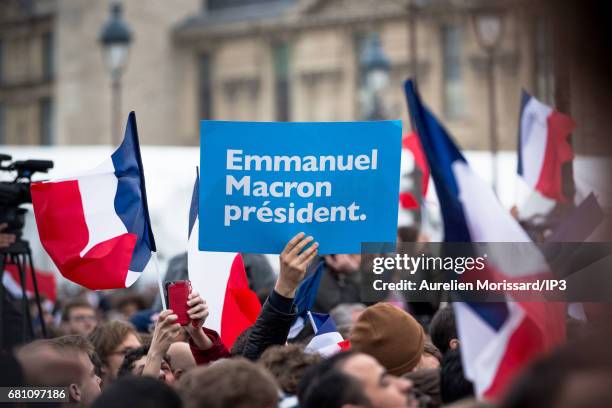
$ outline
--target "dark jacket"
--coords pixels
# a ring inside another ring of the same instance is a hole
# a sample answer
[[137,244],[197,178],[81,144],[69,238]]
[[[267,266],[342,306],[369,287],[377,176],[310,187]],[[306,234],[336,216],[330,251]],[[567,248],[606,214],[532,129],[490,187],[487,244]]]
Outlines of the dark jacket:
[[290,328],[297,314],[297,308],[293,303],[293,299],[282,296],[273,290],[268,299],[264,304],[249,336],[246,344],[242,353],[243,356],[251,360],[257,360],[268,347],[275,345],[285,345]]
[[[360,273],[357,271],[350,273],[338,273],[325,264],[322,275],[315,302],[313,306],[312,311],[320,313],[328,313],[336,306],[343,303],[354,303],[361,302],[360,283]],[[311,274],[313,269],[319,264],[318,259],[311,263],[309,270]]]

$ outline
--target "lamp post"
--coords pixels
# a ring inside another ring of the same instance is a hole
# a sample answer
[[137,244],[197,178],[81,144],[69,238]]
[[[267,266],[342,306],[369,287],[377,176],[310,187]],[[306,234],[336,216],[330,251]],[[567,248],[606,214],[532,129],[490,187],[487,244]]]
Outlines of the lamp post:
[[365,86],[367,94],[367,106],[363,109],[364,117],[369,120],[381,120],[385,119],[385,110],[383,104],[381,92],[386,86],[389,79],[390,63],[382,48],[378,34],[372,34],[365,38],[364,48],[360,57],[360,64],[365,74]]
[[129,49],[132,38],[131,30],[127,24],[122,18],[122,5],[116,2],[111,5],[111,14],[100,32],[99,41],[102,47],[104,60],[111,77],[111,141],[114,145],[118,145],[121,138],[120,131],[121,133],[121,77],[126,66],[127,62]]
[[494,75],[495,57],[495,52],[502,36],[503,28],[503,17],[498,11],[490,9],[484,9],[475,13],[472,18],[478,42],[486,54],[486,75],[488,86],[489,124],[489,131],[492,167],[492,188],[497,195],[498,151],[497,117],[495,79]]
[[421,9],[425,7],[430,0],[410,0],[407,5],[408,13],[409,50],[409,60],[410,74],[414,80],[417,80],[418,74],[418,52],[417,29],[417,22],[418,20],[417,15]]

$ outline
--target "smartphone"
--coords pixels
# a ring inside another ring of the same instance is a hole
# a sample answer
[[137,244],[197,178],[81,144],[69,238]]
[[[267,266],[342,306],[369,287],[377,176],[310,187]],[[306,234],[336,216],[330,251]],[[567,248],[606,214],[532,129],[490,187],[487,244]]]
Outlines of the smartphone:
[[191,282],[188,280],[182,280],[180,281],[175,281],[166,283],[167,304],[169,309],[171,309],[178,317],[177,323],[178,323],[184,326],[190,323],[190,319],[187,312],[189,308],[187,304],[188,297],[191,292]]

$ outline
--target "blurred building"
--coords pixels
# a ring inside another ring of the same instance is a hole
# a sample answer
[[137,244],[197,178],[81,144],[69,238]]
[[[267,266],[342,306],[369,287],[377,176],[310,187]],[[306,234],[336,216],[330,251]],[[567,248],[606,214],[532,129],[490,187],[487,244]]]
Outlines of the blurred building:
[[[465,149],[489,149],[486,57],[475,36],[469,0],[185,0],[174,2],[162,0],[123,0],[123,17],[135,35],[123,81],[123,111],[136,110],[142,143],[151,144],[198,145],[198,120],[207,118],[228,120],[289,121],[344,121],[364,118],[361,96],[365,80],[361,56],[368,41],[376,38],[390,63],[389,82],[384,95],[384,113],[388,118],[403,118],[409,130],[402,86],[404,79],[416,73],[423,98],[442,119]],[[110,77],[103,64],[98,35],[109,14],[110,1],[57,0],[46,14],[36,12],[39,2],[32,0],[10,1],[18,9],[28,11],[27,17],[2,16],[0,35],[0,142],[23,144],[88,144],[111,143],[111,114]],[[549,22],[533,7],[526,5],[504,11],[502,38],[494,54],[494,77],[496,89],[497,125],[501,149],[515,149],[521,87],[553,104],[553,72]]]
[[[384,99],[387,117],[408,119],[402,84],[415,70],[424,99],[441,117],[466,149],[488,149],[487,89],[485,80],[486,58],[476,39],[467,2],[453,1],[351,0],[238,0],[230,1],[210,0],[197,14],[189,17],[175,28],[174,37],[178,47],[191,50],[197,70],[198,118],[246,120],[338,121],[361,119],[360,88],[364,83],[361,55],[369,37],[379,38],[384,52],[390,61],[390,82]],[[523,8],[503,14],[503,35],[495,56],[494,74],[497,91],[498,128],[502,148],[514,149],[521,88],[525,87],[546,101],[552,102],[552,79],[550,47],[544,20]]]
[[30,1],[2,0],[0,4],[0,144],[49,144],[54,141],[53,128],[55,100],[54,94],[55,76],[54,54],[55,16],[55,2],[47,0]]

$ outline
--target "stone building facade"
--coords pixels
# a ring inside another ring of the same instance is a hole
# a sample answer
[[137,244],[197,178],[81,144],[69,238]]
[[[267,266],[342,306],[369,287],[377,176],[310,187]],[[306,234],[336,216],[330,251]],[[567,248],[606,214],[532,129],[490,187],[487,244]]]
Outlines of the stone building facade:
[[[244,5],[227,7],[228,2],[209,0],[208,9],[188,18],[174,29],[174,38],[178,48],[191,50],[199,86],[198,117],[233,120],[345,121],[361,119],[359,104],[360,85],[364,78],[360,60],[362,39],[377,35],[390,62],[390,80],[384,96],[387,117],[404,119],[408,130],[408,119],[402,84],[413,73],[410,67],[417,67],[418,82],[425,101],[438,113],[465,149],[488,149],[488,105],[485,75],[485,56],[477,41],[469,9],[448,1],[419,2],[422,7],[410,7],[413,1],[371,0],[233,1]],[[498,131],[501,149],[514,149],[521,88],[527,89],[547,102],[552,102],[552,74],[550,45],[547,41],[545,21],[526,9],[518,8],[503,13],[503,30],[501,42],[496,52],[494,74],[497,97]],[[257,18],[248,12],[258,5],[263,10]]]
[[[364,78],[360,58],[365,38],[377,36],[390,63],[389,82],[383,97],[386,117],[404,119],[406,132],[409,126],[402,86],[404,79],[416,73],[424,100],[441,118],[465,149],[488,149],[488,102],[484,68],[485,54],[476,39],[470,12],[460,1],[442,0],[416,1],[398,0],[184,0],[173,2],[162,0],[123,0],[124,18],[134,34],[127,69],[123,78],[122,111],[136,110],[142,144],[195,145],[199,143],[198,120],[206,118],[232,120],[344,121],[361,119],[360,92]],[[47,23],[53,32],[54,76],[47,86],[54,102],[50,141],[33,131],[24,138],[12,125],[14,96],[6,96],[5,87],[0,87],[0,102],[4,108],[3,142],[22,144],[89,144],[108,143],[112,140],[110,118],[111,104],[110,77],[103,64],[98,34],[109,13],[110,1],[57,0]],[[515,149],[520,89],[525,88],[549,103],[553,103],[551,55],[545,21],[526,6],[503,12],[503,34],[495,55],[494,75],[497,97],[498,131],[501,149]],[[4,45],[3,67],[11,59]],[[2,43],[6,44],[6,29],[1,30]]]
[[54,96],[55,74],[54,53],[55,3],[51,1],[34,1],[2,0],[0,4],[0,144],[53,144],[53,123],[56,100]]

